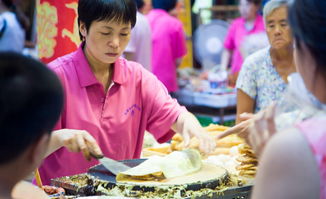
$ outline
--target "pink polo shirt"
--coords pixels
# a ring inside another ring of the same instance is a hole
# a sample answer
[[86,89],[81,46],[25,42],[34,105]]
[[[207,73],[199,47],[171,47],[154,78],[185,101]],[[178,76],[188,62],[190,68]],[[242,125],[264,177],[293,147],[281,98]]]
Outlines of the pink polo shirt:
[[264,32],[265,30],[263,19],[262,15],[257,15],[257,16],[254,23],[254,27],[249,31],[246,30],[245,25],[245,20],[242,16],[234,20],[230,26],[224,43],[224,47],[229,50],[233,50],[233,53],[231,63],[231,72],[234,73],[239,72],[241,68],[243,62],[243,58],[240,52],[240,47],[245,37],[248,35],[256,33]]
[[[175,133],[169,129],[176,120],[181,112],[187,110],[170,97],[164,85],[153,75],[138,63],[128,61],[120,57],[114,64],[113,85],[106,94],[103,87],[97,80],[92,72],[81,47],[77,51],[59,58],[50,63],[49,67],[54,70],[61,80],[65,91],[65,107],[58,123],[55,129],[76,129],[87,130],[96,139],[102,150],[105,156],[118,160],[140,158],[144,134],[145,129],[152,133],[157,140],[162,143],[168,141]],[[95,159],[89,162],[84,159],[81,153],[74,153],[68,152],[65,148],[61,148],[46,158],[40,169],[41,176],[44,183],[48,184],[50,179],[55,177],[71,175],[87,172],[88,168],[99,163]]]
[[174,92],[178,90],[177,77],[177,71],[176,60],[183,57],[186,53],[186,43],[185,34],[182,23],[176,18],[169,15],[166,11],[159,9],[154,9],[146,16],[148,17],[152,32],[152,71],[163,83],[167,88],[169,92]]

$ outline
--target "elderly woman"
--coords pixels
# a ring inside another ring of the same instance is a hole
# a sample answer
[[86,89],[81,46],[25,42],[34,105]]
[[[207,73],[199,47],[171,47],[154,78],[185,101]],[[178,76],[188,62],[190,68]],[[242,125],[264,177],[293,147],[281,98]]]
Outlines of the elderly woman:
[[245,113],[255,113],[267,107],[274,101],[279,101],[287,85],[287,78],[289,74],[295,72],[295,68],[293,60],[293,44],[290,27],[289,28],[287,17],[287,1],[283,0],[271,1],[266,4],[264,8],[264,16],[265,26],[268,37],[271,46],[261,50],[248,57],[245,61],[240,72],[236,85],[237,89],[237,123],[241,122],[240,114]]

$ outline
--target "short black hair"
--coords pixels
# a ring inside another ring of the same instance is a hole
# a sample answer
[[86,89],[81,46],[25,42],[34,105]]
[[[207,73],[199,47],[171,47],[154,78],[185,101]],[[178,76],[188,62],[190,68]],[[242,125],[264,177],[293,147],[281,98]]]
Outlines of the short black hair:
[[261,0],[247,0],[247,2],[252,3],[258,6],[262,5],[261,4]]
[[178,0],[152,0],[152,5],[154,9],[162,9],[168,12],[176,7],[177,1]]
[[[136,22],[136,17],[137,7],[134,0],[79,0],[78,5],[78,25],[82,22],[85,23],[86,29],[88,31],[93,21],[98,21],[107,20],[109,21],[114,20],[120,22],[127,23],[131,22],[131,27],[135,27],[134,26]],[[80,39],[84,39],[79,31]]]
[[326,12],[326,0],[296,0],[289,4],[289,13],[288,11],[289,19],[289,23],[293,33],[297,46],[299,50],[301,49],[300,42],[305,44],[312,55],[317,64],[318,70],[326,75]]
[[45,65],[38,61],[20,54],[11,52],[2,52],[0,55],[0,130],[1,134],[0,145],[0,164],[7,163],[20,155],[24,150],[37,141],[40,137],[46,133],[50,133],[60,115],[63,104],[63,91],[60,82],[54,73],[48,69]]
[[144,1],[142,0],[135,0],[137,7],[138,10],[142,8],[143,8],[144,4]]
[[6,7],[10,9],[11,9],[12,6],[14,6],[14,4],[12,0],[1,0]]

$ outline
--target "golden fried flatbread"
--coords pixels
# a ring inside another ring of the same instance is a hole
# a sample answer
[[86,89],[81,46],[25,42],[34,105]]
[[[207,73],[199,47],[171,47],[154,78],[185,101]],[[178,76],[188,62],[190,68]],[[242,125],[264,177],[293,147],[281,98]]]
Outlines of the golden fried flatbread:
[[239,150],[252,150],[252,149],[248,144],[242,143],[244,144],[239,145]]
[[238,149],[240,153],[250,153],[254,154],[254,151],[251,149],[250,149],[239,147],[239,149]]
[[241,170],[240,172],[239,170],[239,175],[242,176],[248,175],[251,176],[252,174],[252,176],[256,174],[256,171],[252,170]]
[[239,165],[235,168],[238,170],[256,170],[257,168],[257,166],[253,164],[245,164],[243,165]]
[[254,158],[251,158],[242,156],[235,159],[237,160],[237,161],[241,163],[250,164],[257,164],[258,162],[258,160]]
[[225,131],[231,127],[228,127],[220,125],[214,124],[210,124],[209,126],[205,127],[205,130],[208,131],[221,131],[221,132]]
[[245,165],[253,165],[257,166],[258,165],[258,161],[257,163],[250,163],[240,162],[240,165],[244,166]]
[[227,136],[227,137],[220,139],[216,141],[216,145],[219,147],[231,147],[239,145],[243,143],[244,141],[241,139],[237,137],[233,136]]
[[249,153],[245,154],[242,154],[244,157],[253,159],[257,159],[257,158],[254,154],[250,154]]
[[174,141],[180,142],[183,141],[183,137],[178,133],[176,133],[172,138],[173,142]]

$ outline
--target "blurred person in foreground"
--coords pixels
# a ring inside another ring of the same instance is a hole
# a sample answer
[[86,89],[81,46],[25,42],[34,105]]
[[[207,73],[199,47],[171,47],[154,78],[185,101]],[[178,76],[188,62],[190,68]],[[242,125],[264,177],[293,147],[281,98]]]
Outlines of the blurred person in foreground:
[[275,121],[275,107],[271,107],[255,116],[245,122],[250,122],[246,131],[237,131],[240,129],[233,129],[233,132],[229,131],[225,132],[223,136],[232,133],[237,133],[248,140],[248,142],[260,156],[259,166],[252,195],[254,199],[259,198],[270,199],[274,198],[283,199],[326,199],[326,193],[326,116],[326,46],[326,1],[314,0],[294,0],[289,5],[289,22],[294,35],[294,58],[296,67],[302,78],[301,81],[305,85],[304,89],[297,91],[302,94],[297,99],[305,98],[309,100],[309,106],[316,110],[314,115],[283,130],[277,132]]
[[[129,61],[121,57],[129,41],[132,28],[135,24],[137,8],[134,0],[78,0],[78,15],[79,31],[82,42],[79,48],[74,52],[59,58],[49,63],[49,67],[57,74],[61,81],[65,92],[65,106],[58,122],[54,129],[63,136],[69,134],[69,129],[76,129],[89,132],[95,139],[100,146],[104,155],[116,160],[133,159],[140,158],[145,130],[153,134],[156,139],[161,143],[165,142],[171,139],[175,132],[181,133],[188,144],[191,137],[197,136],[200,141],[200,149],[204,152],[209,152],[215,148],[215,141],[204,132],[197,119],[169,95],[163,84],[151,73],[138,63]],[[83,173],[93,166],[99,164],[97,160],[86,161],[81,154],[72,154],[63,148],[56,151],[46,158],[39,170],[42,180],[46,185],[53,178]],[[86,150],[89,145],[86,141]]]
[[258,51],[246,58],[240,71],[236,86],[237,90],[237,124],[247,118],[241,118],[241,113],[256,113],[266,108],[272,104],[272,102],[282,100],[283,94],[287,87],[287,77],[292,73],[296,71],[293,56],[293,40],[287,17],[287,0],[274,0],[267,3],[264,8],[263,13],[266,31],[269,39],[270,46]]
[[144,6],[144,1],[142,0],[135,0],[135,1],[137,5],[137,19],[136,23],[131,32],[131,35],[130,40],[124,52],[124,55],[127,60],[134,61],[139,63],[143,66],[149,71],[151,71],[152,48],[151,33],[151,29],[147,17],[142,14],[141,14],[139,10]]
[[59,118],[63,105],[63,90],[59,80],[53,72],[40,62],[33,59],[14,52],[0,52],[0,128],[1,134],[0,153],[0,198],[24,198],[28,199],[33,198],[48,198],[44,192],[33,185],[22,180],[40,165],[43,159],[54,151],[63,146],[67,147],[68,150],[77,152],[83,150],[83,143],[87,142],[94,154],[102,154],[95,140],[87,132],[83,132],[70,130],[64,134],[51,131]]
[[172,94],[178,90],[177,73],[177,69],[182,61],[182,57],[186,55],[186,42],[185,33],[181,21],[175,17],[170,15],[169,12],[175,8],[177,4],[177,0],[152,0],[152,4],[153,8],[147,16],[149,20],[152,32],[152,70],[159,80],[164,84],[168,91]]
[[[60,115],[63,105],[63,91],[59,80],[53,72],[48,69],[41,63],[32,59],[16,53],[7,53],[1,52],[0,57],[0,120],[1,142],[0,146],[1,150],[0,159],[0,198],[47,198],[45,193],[31,184],[24,182],[20,182],[36,168],[40,165],[44,157],[52,150],[50,146],[53,141],[54,136],[51,132]],[[18,183],[13,192],[13,187]]]

